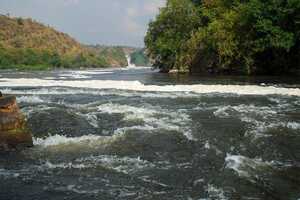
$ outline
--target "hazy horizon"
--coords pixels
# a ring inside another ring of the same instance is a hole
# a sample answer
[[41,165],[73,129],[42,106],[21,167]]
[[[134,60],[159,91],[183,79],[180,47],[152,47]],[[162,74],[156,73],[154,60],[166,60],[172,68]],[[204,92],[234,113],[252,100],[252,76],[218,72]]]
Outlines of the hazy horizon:
[[29,0],[25,1],[13,0],[0,0],[0,13],[5,14],[9,13],[11,16],[18,17],[31,18],[39,22],[52,27],[59,31],[66,33],[80,42],[84,44],[93,45],[97,44],[101,45],[116,46],[128,46],[143,47],[144,45],[143,39],[147,29],[148,24],[156,15],[161,7],[165,4],[165,0],[132,0],[128,1],[120,0],[91,0],[87,1],[81,0]]

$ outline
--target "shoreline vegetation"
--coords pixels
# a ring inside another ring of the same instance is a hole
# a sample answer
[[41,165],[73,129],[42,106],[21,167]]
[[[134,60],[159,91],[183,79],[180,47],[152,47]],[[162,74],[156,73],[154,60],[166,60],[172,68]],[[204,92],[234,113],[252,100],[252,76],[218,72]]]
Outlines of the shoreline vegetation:
[[[0,69],[31,70],[69,69],[90,68],[126,67],[128,65],[126,55],[134,54],[143,57],[144,52],[142,48],[119,46],[89,45],[85,45],[81,44],[67,34],[57,31],[53,28],[42,24],[31,19],[15,18],[8,15],[0,15]],[[148,60],[145,60],[143,64],[148,64]]]
[[166,6],[161,9],[154,21],[150,22],[148,30],[145,39],[145,43],[148,55],[153,63],[154,67],[160,69],[161,72],[184,72],[201,74],[226,75],[300,75],[300,0],[282,0],[274,1],[252,0],[243,1],[237,0],[168,0]]

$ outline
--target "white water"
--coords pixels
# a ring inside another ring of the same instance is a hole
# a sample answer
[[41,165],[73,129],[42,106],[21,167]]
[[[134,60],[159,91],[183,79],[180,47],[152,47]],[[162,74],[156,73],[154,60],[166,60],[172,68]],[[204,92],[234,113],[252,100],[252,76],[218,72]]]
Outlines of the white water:
[[126,81],[104,80],[75,80],[71,81],[65,80],[45,80],[34,78],[26,78],[14,79],[0,78],[0,87],[66,87],[80,88],[103,89],[114,89],[135,91],[158,92],[192,92],[201,94],[210,93],[222,93],[244,95],[270,95],[274,94],[279,95],[300,96],[300,88],[287,88],[271,86],[245,85],[206,85],[202,84],[184,85],[167,85],[163,86],[157,85],[145,85],[138,81]]
[[111,114],[114,113],[121,113],[125,114],[124,120],[129,121],[135,121],[137,120],[142,121],[146,124],[143,126],[139,126],[138,129],[149,129],[153,130],[158,129],[162,129],[172,131],[177,131],[182,132],[185,137],[190,140],[197,140],[193,136],[189,127],[188,123],[192,123],[189,117],[190,116],[185,113],[181,111],[174,112],[166,109],[162,109],[162,108],[158,106],[144,107],[137,107],[125,105],[115,104],[110,103],[106,104],[98,105],[98,111]]
[[135,64],[131,63],[131,59],[130,55],[126,55],[127,62],[128,64],[127,68],[134,68],[137,66]]

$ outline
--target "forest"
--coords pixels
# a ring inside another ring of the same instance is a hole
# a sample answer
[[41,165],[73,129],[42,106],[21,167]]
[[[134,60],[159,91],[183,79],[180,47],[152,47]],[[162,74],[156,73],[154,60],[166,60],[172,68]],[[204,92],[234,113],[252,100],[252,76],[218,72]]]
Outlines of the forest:
[[250,75],[267,75],[300,74],[300,0],[168,0],[166,7],[160,9],[160,12],[154,21],[150,22],[145,41],[147,52],[154,66],[164,73],[174,69],[184,72],[207,74],[227,74]]

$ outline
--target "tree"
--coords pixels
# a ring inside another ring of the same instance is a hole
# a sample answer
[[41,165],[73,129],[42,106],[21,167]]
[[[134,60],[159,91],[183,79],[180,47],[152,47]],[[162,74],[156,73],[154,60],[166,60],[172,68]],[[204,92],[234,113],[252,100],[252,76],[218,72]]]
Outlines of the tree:
[[155,20],[149,24],[149,28],[147,34],[145,38],[145,42],[147,49],[150,58],[154,60],[154,66],[164,71],[168,71],[175,66],[176,57],[180,51],[183,43],[186,40],[190,37],[192,31],[199,25],[200,21],[197,7],[189,0],[169,0],[166,7],[161,9],[160,13]]
[[300,70],[300,2],[299,0],[274,0],[270,1],[258,0],[187,0],[181,1],[169,0],[166,7],[162,9],[155,21],[150,23],[148,32],[145,41],[148,53],[154,61],[154,65],[159,68],[168,70],[174,67],[184,71],[189,70],[203,73],[258,74],[278,74],[287,73]]

